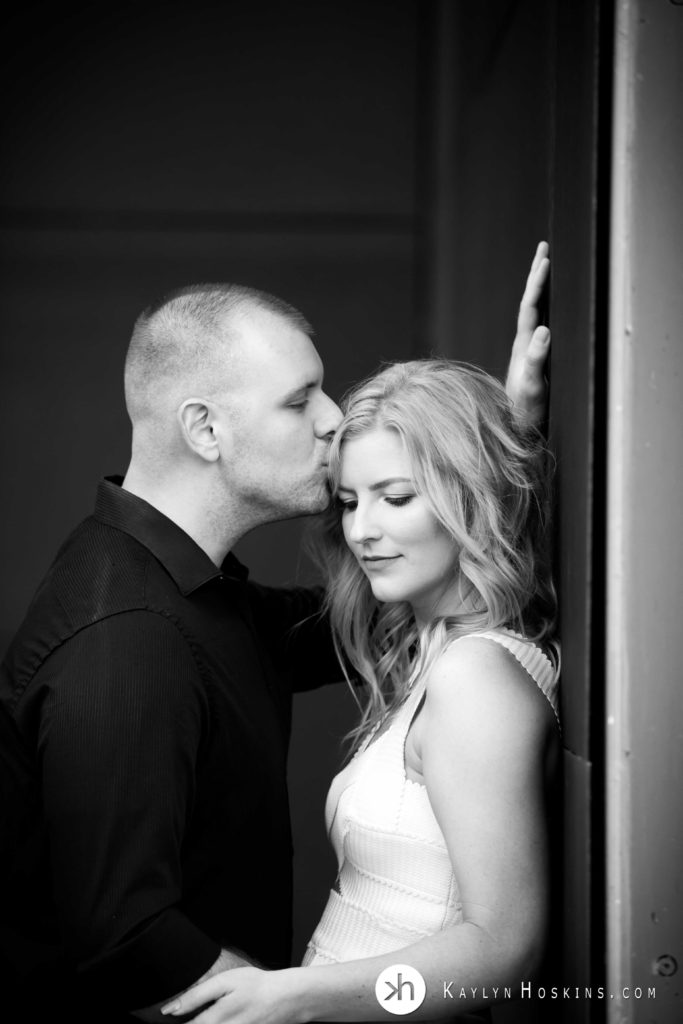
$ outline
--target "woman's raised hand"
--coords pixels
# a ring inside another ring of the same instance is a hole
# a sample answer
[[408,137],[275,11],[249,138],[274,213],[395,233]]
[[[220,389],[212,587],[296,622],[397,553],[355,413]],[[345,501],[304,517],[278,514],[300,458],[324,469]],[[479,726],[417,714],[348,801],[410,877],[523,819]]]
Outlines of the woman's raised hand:
[[518,422],[523,426],[539,427],[546,417],[548,388],[547,380],[544,372],[550,345],[550,330],[539,323],[540,317],[539,304],[548,279],[550,265],[547,242],[543,241],[538,244],[527,279],[518,314],[517,331],[513,345],[506,380],[506,391],[512,402]]

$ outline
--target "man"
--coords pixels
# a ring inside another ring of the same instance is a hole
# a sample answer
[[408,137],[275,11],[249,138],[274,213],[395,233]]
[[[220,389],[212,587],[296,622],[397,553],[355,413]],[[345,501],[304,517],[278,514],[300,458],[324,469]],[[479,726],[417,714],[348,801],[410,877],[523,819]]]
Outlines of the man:
[[[95,511],[64,543],[3,663],[0,681],[0,738],[4,825],[0,875],[4,889],[0,950],[14,980],[23,1019],[41,1019],[62,1004],[70,1021],[158,1020],[160,1004],[209,973],[252,960],[272,968],[289,964],[291,921],[291,844],[285,777],[292,693],[341,676],[319,609],[320,592],[264,588],[250,582],[230,551],[238,539],[258,524],[323,510],[327,503],[325,454],[341,413],[322,389],[323,368],[303,316],[278,299],[253,290],[220,284],[182,289],[145,311],[135,325],[125,366],[126,401],[133,428],[131,461],[123,481],[107,479],[99,487]],[[544,403],[542,377],[548,332],[536,330],[536,303],[548,268],[538,255],[526,286],[508,380],[522,411]]]

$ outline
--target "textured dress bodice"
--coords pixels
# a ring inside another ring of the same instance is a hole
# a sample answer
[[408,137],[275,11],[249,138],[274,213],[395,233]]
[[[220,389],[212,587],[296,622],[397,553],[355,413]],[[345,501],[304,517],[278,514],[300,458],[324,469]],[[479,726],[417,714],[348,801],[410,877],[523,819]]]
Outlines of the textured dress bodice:
[[[462,920],[462,913],[457,880],[453,874],[446,843],[431,806],[425,786],[406,777],[404,753],[407,733],[424,695],[425,681],[417,681],[400,707],[393,714],[389,725],[372,735],[333,781],[326,802],[326,826],[338,860],[338,877],[322,917],[310,941],[303,961],[304,965],[327,964],[383,954],[400,949]],[[557,671],[545,654],[536,646],[509,630],[496,630],[474,635],[500,643],[515,656],[546,696],[557,716]]]

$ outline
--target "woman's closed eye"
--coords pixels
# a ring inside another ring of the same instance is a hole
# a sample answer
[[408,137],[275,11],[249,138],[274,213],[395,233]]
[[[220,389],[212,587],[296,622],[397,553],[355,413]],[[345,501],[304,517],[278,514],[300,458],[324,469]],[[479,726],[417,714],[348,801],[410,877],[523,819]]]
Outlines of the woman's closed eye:
[[408,504],[414,497],[413,493],[405,495],[386,495],[385,499],[387,503],[394,507],[401,507]]
[[[414,494],[408,494],[404,495],[384,495],[382,500],[393,507],[402,507],[408,504],[415,496]],[[345,498],[337,497],[336,501],[338,506],[342,512],[346,512],[353,511],[357,508],[358,502],[356,498]]]
[[352,498],[344,499],[337,496],[336,501],[337,505],[341,510],[343,512],[355,510],[357,506],[357,500]]

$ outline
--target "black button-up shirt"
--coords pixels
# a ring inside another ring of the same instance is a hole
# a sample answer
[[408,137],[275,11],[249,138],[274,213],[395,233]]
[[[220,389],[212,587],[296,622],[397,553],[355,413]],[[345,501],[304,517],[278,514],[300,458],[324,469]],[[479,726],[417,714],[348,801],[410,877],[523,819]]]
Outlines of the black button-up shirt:
[[59,552],[3,662],[0,678],[0,774],[3,794],[0,875],[3,920],[0,948],[15,974],[28,977],[37,964],[59,961],[88,982],[88,992],[101,992],[130,1010],[162,1000],[192,983],[212,965],[222,946],[241,950],[267,967],[289,964],[291,931],[291,843],[286,782],[286,762],[292,692],[341,677],[326,626],[318,617],[320,592],[266,588],[247,581],[247,571],[230,555],[219,569],[180,527],[109,479],[99,486],[95,512],[76,529]]

